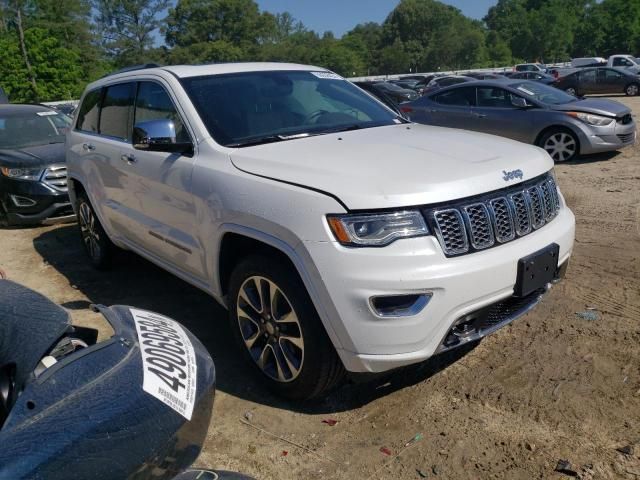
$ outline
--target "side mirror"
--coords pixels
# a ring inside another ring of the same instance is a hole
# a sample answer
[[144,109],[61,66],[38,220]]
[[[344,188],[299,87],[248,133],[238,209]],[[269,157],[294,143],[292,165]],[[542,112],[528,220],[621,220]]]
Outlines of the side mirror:
[[511,100],[511,104],[515,107],[517,108],[524,109],[532,107],[532,106],[525,98],[516,96],[512,96]]
[[178,142],[176,136],[174,121],[167,119],[158,119],[135,123],[133,131],[133,148],[140,150],[164,152],[188,153],[193,151],[193,145],[189,142]]

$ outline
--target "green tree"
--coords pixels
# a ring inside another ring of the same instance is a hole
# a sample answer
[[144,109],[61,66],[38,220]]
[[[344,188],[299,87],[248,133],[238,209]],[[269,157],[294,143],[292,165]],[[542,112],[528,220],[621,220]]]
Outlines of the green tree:
[[[242,52],[238,60],[258,57],[258,47],[266,42],[269,38],[273,39],[275,24],[273,15],[260,12],[257,4],[252,0],[179,0],[174,8],[170,8],[164,31],[167,44],[171,47],[180,47],[194,53],[201,49],[211,52],[219,51],[223,56],[211,59],[211,61],[223,61],[231,51],[228,47],[233,47],[233,58],[238,52]],[[218,46],[225,45],[225,48],[211,49],[208,43],[222,42]]]
[[164,12],[170,5],[170,0],[94,0],[94,8],[96,12],[96,24],[104,51],[117,67],[144,63],[150,60],[153,55],[153,32],[158,29],[160,22],[158,18],[160,13]]
[[399,4],[389,15],[383,25],[382,44],[388,58],[391,52],[387,49],[389,45],[403,45],[402,55],[409,55],[409,64],[418,65],[423,70],[443,70],[459,68],[468,68],[475,65],[480,66],[487,62],[484,40],[484,34],[482,25],[467,18],[458,9],[434,0],[402,0]]
[[22,63],[20,51],[21,47],[17,38],[7,35],[0,38],[0,49],[4,52],[0,59],[0,72],[2,72],[2,85],[12,102],[31,102],[61,100],[78,98],[84,87],[83,70],[80,63],[80,58],[77,53],[62,46],[60,42],[49,34],[45,29],[35,28],[30,28],[25,31],[25,44],[29,54],[34,76],[37,80],[37,91],[33,91],[29,78],[29,73]]

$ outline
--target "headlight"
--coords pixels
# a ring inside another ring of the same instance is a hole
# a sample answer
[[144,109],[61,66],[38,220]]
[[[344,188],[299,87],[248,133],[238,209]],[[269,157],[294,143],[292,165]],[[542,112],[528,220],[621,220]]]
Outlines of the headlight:
[[407,238],[428,235],[429,231],[423,217],[419,211],[399,211],[390,213],[343,215],[328,215],[328,222],[335,237],[341,244],[349,246],[385,246],[400,238]]
[[43,169],[25,168],[18,168],[0,167],[0,171],[4,176],[15,179],[38,181],[43,173]]
[[569,115],[574,117],[590,125],[597,126],[606,126],[611,124],[614,120],[613,118],[592,114],[581,112],[568,112]]

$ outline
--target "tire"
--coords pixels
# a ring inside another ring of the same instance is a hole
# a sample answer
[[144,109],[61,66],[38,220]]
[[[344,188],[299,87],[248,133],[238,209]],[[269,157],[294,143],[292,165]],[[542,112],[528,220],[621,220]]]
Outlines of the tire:
[[76,207],[79,229],[83,246],[93,267],[99,270],[107,269],[111,264],[111,260],[113,253],[115,247],[109,239],[96,214],[85,192],[83,192],[78,194],[77,198]]
[[567,129],[562,129],[558,128],[547,131],[543,134],[538,142],[538,146],[546,150],[554,161],[555,162],[563,162],[572,160],[579,154],[579,142],[575,134]]
[[[248,257],[238,264],[231,275],[229,294],[229,317],[233,334],[237,344],[261,381],[271,390],[284,397],[297,400],[307,400],[323,395],[339,384],[344,376],[344,368],[323,326],[308,294],[296,271],[274,258],[261,255]],[[263,305],[262,298],[270,297],[268,306]]]
[[5,207],[2,201],[0,201],[0,227],[3,228],[11,226],[10,221],[9,223],[7,212]]
[[625,87],[625,94],[628,96],[637,96],[640,92],[640,85],[636,83],[631,83]]
[[565,92],[570,95],[577,97],[577,90],[573,87],[569,87],[565,89]]

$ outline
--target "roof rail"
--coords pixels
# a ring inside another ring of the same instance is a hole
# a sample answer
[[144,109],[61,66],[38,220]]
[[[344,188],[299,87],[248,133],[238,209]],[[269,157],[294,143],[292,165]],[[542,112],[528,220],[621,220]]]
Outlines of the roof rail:
[[122,73],[139,70],[154,68],[162,67],[162,65],[154,63],[145,63],[147,64],[142,64],[125,67],[116,71],[105,74],[102,78]]

